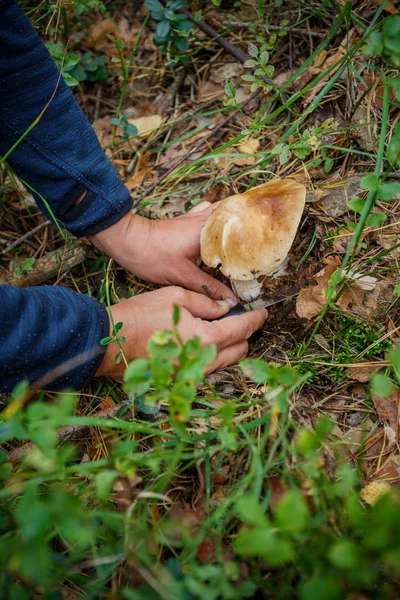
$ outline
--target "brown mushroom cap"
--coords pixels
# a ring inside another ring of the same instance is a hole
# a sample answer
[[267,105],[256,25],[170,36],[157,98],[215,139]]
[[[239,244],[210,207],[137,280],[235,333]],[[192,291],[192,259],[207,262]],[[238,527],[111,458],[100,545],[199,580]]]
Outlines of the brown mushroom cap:
[[304,207],[306,190],[304,186],[291,179],[277,179],[256,187],[244,193],[231,196],[222,201],[208,218],[201,232],[201,258],[206,265],[220,268],[223,274],[233,280],[248,281],[262,275],[268,275],[277,270],[286,257],[294,240]]

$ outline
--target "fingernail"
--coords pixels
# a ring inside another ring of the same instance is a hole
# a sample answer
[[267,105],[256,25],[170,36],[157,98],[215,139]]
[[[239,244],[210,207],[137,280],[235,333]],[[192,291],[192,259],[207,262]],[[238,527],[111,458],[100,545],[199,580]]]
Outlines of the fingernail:
[[229,297],[225,299],[224,302],[228,303],[230,307],[231,307],[235,306],[238,302],[232,298]]
[[229,300],[217,300],[217,303],[227,311],[231,308],[231,304],[227,301]]

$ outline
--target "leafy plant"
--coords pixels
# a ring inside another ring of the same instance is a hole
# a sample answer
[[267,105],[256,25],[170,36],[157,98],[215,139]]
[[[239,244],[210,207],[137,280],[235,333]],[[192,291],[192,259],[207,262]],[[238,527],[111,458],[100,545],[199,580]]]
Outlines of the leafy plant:
[[120,140],[128,140],[136,136],[137,136],[138,132],[137,127],[132,124],[128,122],[129,117],[129,113],[125,113],[119,117],[120,118],[115,117],[111,119],[111,122],[115,127],[120,126],[123,133]]
[[367,56],[382,55],[392,63],[395,68],[400,68],[400,46],[399,42],[400,36],[400,16],[398,13],[387,18],[383,23],[382,29],[371,34],[365,47],[364,48],[364,52]]
[[35,262],[35,258],[26,258],[21,265],[16,267],[15,269],[15,273],[17,277],[19,277],[23,275],[23,273],[33,270],[33,266]]
[[108,77],[108,71],[105,66],[107,63],[107,56],[94,56],[93,52],[90,51],[81,56],[75,53],[65,53],[61,45],[56,43],[47,43],[46,45],[53,59],[58,67],[61,71],[65,81],[69,87],[77,86],[79,82],[87,80],[90,81],[105,81]]
[[253,73],[248,73],[242,76],[242,79],[247,82],[251,83],[250,91],[253,92],[262,87],[266,91],[270,90],[272,86],[266,83],[262,77],[265,76],[271,79],[274,72],[274,67],[268,64],[269,60],[269,55],[266,44],[259,48],[254,44],[250,44],[248,48],[249,55],[253,58],[247,60],[243,65],[248,68],[255,69]]
[[180,61],[187,62],[185,58],[176,53],[188,51],[189,45],[188,35],[193,31],[193,23],[183,14],[178,11],[186,5],[186,0],[171,0],[167,2],[165,6],[157,0],[145,0],[145,6],[150,12],[151,16],[157,23],[156,31],[153,40],[157,46],[163,46],[162,54],[166,55],[168,51],[170,55],[170,64],[175,64]]

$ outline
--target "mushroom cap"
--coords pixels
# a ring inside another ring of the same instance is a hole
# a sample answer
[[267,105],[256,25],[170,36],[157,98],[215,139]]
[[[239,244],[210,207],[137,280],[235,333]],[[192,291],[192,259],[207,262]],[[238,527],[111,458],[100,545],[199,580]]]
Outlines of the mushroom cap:
[[287,255],[295,237],[304,207],[306,191],[304,186],[291,179],[277,179],[252,189],[244,193],[231,196],[222,201],[216,209],[211,213],[203,227],[201,234],[201,258],[207,266],[220,267],[221,272],[231,279],[249,281],[261,275],[267,275],[276,271]]

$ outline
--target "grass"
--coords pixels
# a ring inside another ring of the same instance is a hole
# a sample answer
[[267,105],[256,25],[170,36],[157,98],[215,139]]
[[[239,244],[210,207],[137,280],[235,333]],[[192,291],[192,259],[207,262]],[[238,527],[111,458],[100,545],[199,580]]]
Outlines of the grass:
[[[226,600],[248,598],[306,599],[397,598],[400,563],[398,494],[388,486],[398,481],[397,427],[390,398],[371,395],[368,382],[353,380],[355,366],[379,364],[396,387],[400,368],[390,352],[399,330],[398,297],[379,295],[376,308],[358,314],[336,308],[344,271],[352,266],[377,278],[377,290],[394,287],[398,280],[397,242],[379,246],[379,235],[397,236],[398,201],[381,202],[376,187],[367,191],[362,212],[329,217],[322,203],[308,203],[285,277],[267,282],[268,297],[293,286],[310,287],[324,257],[335,254],[342,259],[323,310],[314,320],[299,320],[292,300],[271,308],[269,321],[251,342],[251,359],[205,379],[200,376],[186,377],[187,389],[178,386],[185,380],[184,362],[190,355],[201,370],[204,358],[196,344],[188,347],[170,337],[159,337],[152,345],[150,362],[130,365],[124,385],[106,380],[97,381],[78,395],[41,393],[32,401],[24,388],[3,400],[1,475],[6,484],[1,491],[0,586],[9,598],[54,597],[188,600],[205,598]],[[295,11],[289,32],[270,50],[270,64],[291,73],[281,89],[289,99],[261,91],[249,107],[226,123],[222,131],[203,148],[203,154],[179,167],[148,196],[146,191],[164,172],[159,160],[169,148],[190,150],[206,128],[233,113],[237,106],[224,96],[204,105],[195,101],[198,86],[225,57],[214,40],[192,36],[189,65],[181,88],[167,99],[176,74],[165,66],[165,59],[150,43],[153,25],[140,11],[128,17],[138,33],[122,49],[126,69],[121,83],[115,68],[105,84],[81,84],[76,93],[89,116],[112,117],[134,107],[164,111],[162,127],[149,137],[131,141],[131,147],[116,137],[106,148],[125,180],[136,174],[140,156],[145,162],[145,175],[133,191],[142,214],[163,209],[163,215],[173,215],[175,200],[185,197],[185,210],[201,196],[215,200],[278,176],[296,176],[310,188],[327,190],[352,173],[372,173],[383,182],[393,174],[386,158],[387,141],[398,107],[389,94],[394,68],[378,56],[366,59],[361,50],[370,33],[382,25],[387,1],[376,7],[293,2],[277,8],[273,2],[261,6],[235,5],[232,10],[214,9],[214,20],[223,21],[227,16],[252,25],[219,30],[243,50],[265,32],[265,20],[279,26],[282,11]],[[127,294],[140,294],[152,288],[90,250],[86,262],[65,275],[62,283],[109,304]],[[351,134],[368,124],[352,124],[352,110],[361,97],[347,74],[363,79],[358,70],[375,71],[383,84],[382,108],[373,106],[380,130],[377,150],[365,151]],[[29,231],[43,217],[24,209],[5,172],[3,182],[4,227],[0,237],[9,242]],[[20,258],[37,258],[45,247],[57,247],[66,243],[59,231],[52,230],[27,241],[3,258],[2,272],[12,269],[17,251]],[[348,121],[332,127],[303,159],[295,154],[296,145],[304,139],[305,131],[320,126],[325,111],[335,119],[335,109]],[[305,75],[325,50],[331,58],[351,27],[358,27],[358,36],[328,68],[321,67],[301,89],[296,88],[300,75]],[[181,370],[168,362],[168,383],[161,385],[157,377],[160,359],[176,346],[183,357]],[[260,140],[253,164],[240,166],[234,161],[250,157],[236,148],[247,137]],[[356,225],[349,245],[341,255],[336,252],[332,243],[349,222]],[[81,24],[62,9],[70,33],[104,18],[89,10]],[[48,36],[66,42],[61,19],[52,19]],[[388,216],[380,227],[366,226],[374,207]],[[282,164],[274,149],[279,144],[287,144],[293,154]],[[324,154],[335,162],[328,175],[315,161]],[[13,451],[32,442],[23,461],[13,459]],[[109,5],[110,16],[119,22],[121,7]],[[365,501],[372,482],[378,491],[373,501]],[[104,47],[110,61],[116,46],[109,40]],[[312,31],[327,34],[315,48]],[[318,84],[323,85],[310,103],[305,100]],[[39,25],[46,25],[47,13],[37,13]],[[59,444],[60,429],[69,426],[69,433]],[[97,416],[106,408],[114,411],[112,417]],[[156,104],[160,93],[167,109]],[[309,27],[309,36],[295,30]],[[88,101],[88,89],[98,100]],[[205,20],[213,18],[205,7]],[[162,399],[154,406],[155,393]]]

